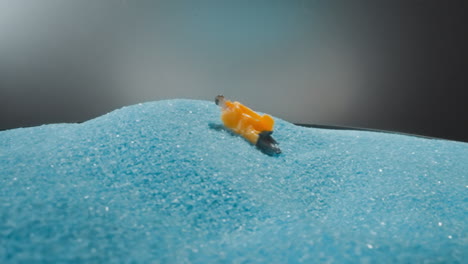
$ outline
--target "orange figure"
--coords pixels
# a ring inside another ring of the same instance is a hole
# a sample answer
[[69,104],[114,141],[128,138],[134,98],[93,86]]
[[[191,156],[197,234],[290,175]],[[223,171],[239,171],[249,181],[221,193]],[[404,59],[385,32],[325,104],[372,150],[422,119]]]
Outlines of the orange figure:
[[221,94],[215,98],[215,103],[221,107],[222,111],[221,118],[225,126],[234,132],[241,135],[250,142],[255,145],[265,153],[270,155],[282,153],[277,146],[277,142],[270,136],[273,132],[274,120],[270,115],[260,115],[249,108],[236,101],[236,102],[227,101]]

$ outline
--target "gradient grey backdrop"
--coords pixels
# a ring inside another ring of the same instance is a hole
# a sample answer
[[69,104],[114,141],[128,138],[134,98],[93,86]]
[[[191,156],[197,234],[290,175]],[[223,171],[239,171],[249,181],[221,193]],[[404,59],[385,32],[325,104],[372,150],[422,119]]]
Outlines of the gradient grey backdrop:
[[40,1],[0,0],[0,129],[38,125],[46,123],[85,121],[126,105],[169,98],[187,98],[211,100],[218,94],[240,101],[253,108],[295,123],[328,124],[391,130],[468,141],[468,112],[466,104],[467,75],[468,21],[465,1],[188,1],[88,1],[54,0]]

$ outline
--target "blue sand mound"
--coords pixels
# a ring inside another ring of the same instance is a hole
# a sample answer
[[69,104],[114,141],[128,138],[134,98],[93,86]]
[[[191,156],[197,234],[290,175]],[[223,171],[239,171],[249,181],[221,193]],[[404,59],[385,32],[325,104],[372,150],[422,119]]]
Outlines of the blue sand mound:
[[431,263],[466,262],[468,249],[467,223],[468,157],[468,144],[390,134],[355,131],[337,131],[299,127],[278,119],[274,136],[284,153],[276,157],[267,156],[243,139],[220,128],[219,109],[213,102],[182,100],[169,100],[126,107],[82,124],[58,124],[0,132],[0,263],[61,262],[215,263],[316,263],[320,262]]

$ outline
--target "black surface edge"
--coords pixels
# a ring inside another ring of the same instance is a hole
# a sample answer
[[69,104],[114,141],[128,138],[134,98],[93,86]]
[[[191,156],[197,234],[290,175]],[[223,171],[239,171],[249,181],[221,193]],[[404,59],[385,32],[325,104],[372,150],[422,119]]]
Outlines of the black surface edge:
[[[299,123],[295,123],[295,125],[304,127],[321,129],[340,130],[346,130],[361,131],[372,132],[381,133],[385,133],[401,135],[416,137],[421,138],[436,140],[442,140],[455,141],[453,140],[445,139],[414,134],[394,131],[390,131],[375,129],[364,128],[354,127],[336,126],[332,125],[307,124]],[[459,142],[461,141],[457,141],[455,142]]]

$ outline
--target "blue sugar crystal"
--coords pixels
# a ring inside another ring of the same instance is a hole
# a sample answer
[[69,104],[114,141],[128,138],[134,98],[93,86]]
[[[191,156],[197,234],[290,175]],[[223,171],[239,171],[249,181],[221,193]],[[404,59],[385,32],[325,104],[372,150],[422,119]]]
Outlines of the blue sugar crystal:
[[353,131],[339,131],[299,127],[277,119],[273,136],[279,143],[283,153],[276,157],[267,156],[239,136],[222,129],[219,108],[212,102],[185,100],[168,100],[126,107],[82,124],[58,124],[0,132],[0,263],[63,262],[106,263],[114,262],[161,263],[308,263],[331,262],[339,263],[366,262],[379,263],[466,262],[468,258],[467,214],[468,166],[468,143],[426,139],[393,134]]

